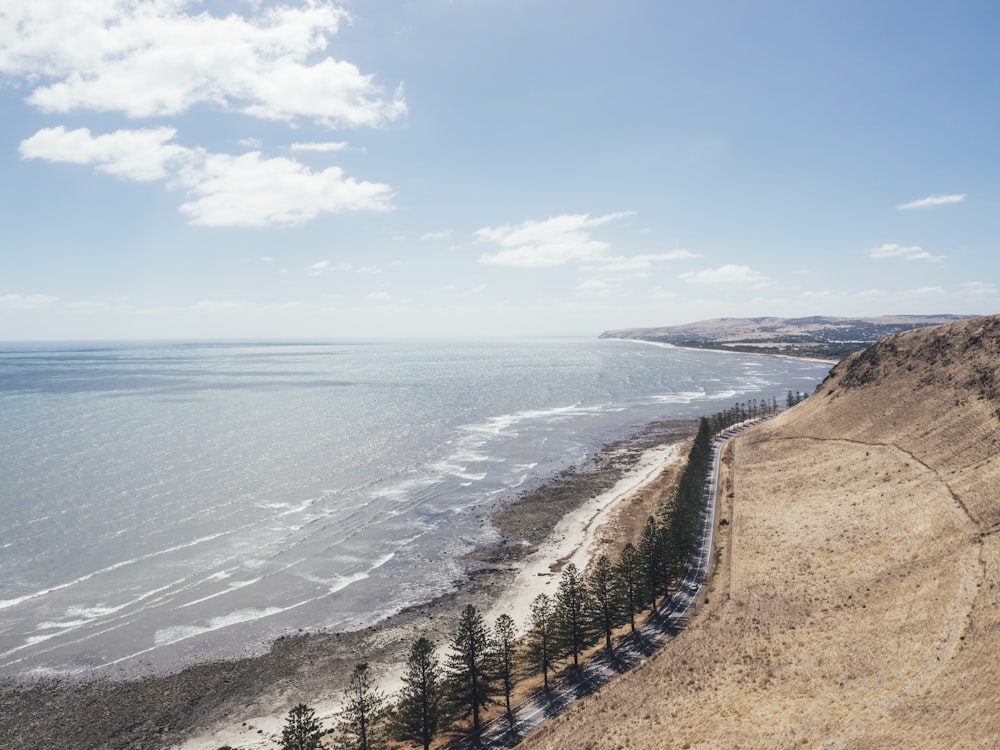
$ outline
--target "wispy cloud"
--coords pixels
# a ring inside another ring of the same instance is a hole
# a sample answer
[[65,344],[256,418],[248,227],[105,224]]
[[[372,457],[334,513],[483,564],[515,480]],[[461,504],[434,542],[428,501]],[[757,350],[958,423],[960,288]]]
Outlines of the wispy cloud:
[[335,264],[329,260],[322,260],[309,265],[306,269],[308,276],[320,276],[332,272],[348,272],[352,270],[353,266],[349,263],[339,263]]
[[224,17],[212,16],[197,4],[180,0],[154,0],[150,2],[76,2],[72,0],[8,0],[0,11],[0,72],[20,78],[34,87],[26,101],[45,112],[64,113],[81,110],[123,113],[131,118],[176,115],[198,104],[208,104],[271,120],[306,118],[327,126],[378,126],[402,117],[407,112],[401,86],[388,97],[370,75],[362,73],[357,66],[324,54],[330,39],[351,16],[331,2],[308,2],[299,7],[276,5],[246,16],[231,11]]
[[352,273],[360,275],[378,275],[384,272],[383,268],[375,265],[356,266],[351,263],[347,262],[334,263],[329,260],[320,260],[306,267],[306,271],[309,276],[320,276],[329,273]]
[[940,286],[924,286],[903,291],[900,296],[914,298],[942,296],[946,294],[946,290]]
[[249,303],[242,301],[218,300],[203,300],[191,305],[188,309],[195,311],[225,312],[242,310],[250,306]]
[[606,293],[618,285],[606,279],[588,279],[579,283],[576,287],[578,291],[589,292]]
[[584,266],[583,270],[591,271],[610,272],[642,271],[649,270],[656,263],[698,258],[701,255],[685,249],[678,249],[660,253],[642,254],[631,256],[603,256],[595,258],[592,265]]
[[619,212],[591,218],[590,214],[562,215],[539,221],[526,221],[516,226],[504,225],[497,227],[487,227],[477,230],[476,235],[479,241],[496,244],[502,248],[498,253],[481,255],[480,262],[488,264],[524,267],[546,267],[564,264],[568,262],[593,260],[601,256],[610,246],[607,242],[591,238],[590,230],[623,218],[633,216],[635,212]]
[[0,306],[18,309],[35,309],[47,307],[59,301],[58,297],[50,295],[38,294],[30,294],[26,295],[18,294],[4,294],[0,296]]
[[317,152],[324,153],[341,151],[347,148],[349,144],[345,141],[340,141],[336,142],[300,142],[292,143],[290,147],[292,151],[303,152]]
[[707,284],[741,286],[753,289],[759,289],[765,287],[770,282],[766,276],[745,265],[726,264],[718,268],[682,273],[679,278],[690,284]]
[[962,202],[965,198],[967,194],[952,194],[950,195],[933,195],[906,203],[900,204],[895,207],[899,210],[907,210],[944,205]]
[[937,262],[944,260],[945,256],[935,256],[918,246],[903,246],[893,243],[888,243],[876,248],[869,250],[870,257],[874,259],[897,258],[902,258],[909,261],[921,260],[931,262]]
[[658,286],[649,294],[650,298],[654,300],[658,300],[673,299],[677,297],[677,294],[673,291],[660,286]]
[[437,241],[446,239],[451,236],[451,229],[446,229],[444,230],[434,231],[426,233],[419,238],[422,241]]
[[964,294],[974,297],[989,297],[996,296],[998,292],[996,285],[990,282],[974,281],[963,283],[961,286]]
[[172,128],[124,130],[94,137],[86,127],[70,131],[61,126],[41,130],[19,144],[22,158],[77,164],[92,164],[100,171],[135,181],[165,180],[168,188],[185,190],[188,200],[178,208],[194,225],[261,227],[295,225],[324,214],[363,211],[385,211],[391,208],[392,188],[384,184],[358,181],[344,176],[343,169],[333,166],[316,173],[296,160],[283,157],[266,157],[255,151],[239,155],[219,154],[172,144],[176,131]]

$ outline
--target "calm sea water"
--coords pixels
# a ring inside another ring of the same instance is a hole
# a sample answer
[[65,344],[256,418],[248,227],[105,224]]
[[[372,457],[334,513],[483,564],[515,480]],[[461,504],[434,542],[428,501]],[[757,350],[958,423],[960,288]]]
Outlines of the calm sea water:
[[281,634],[301,629],[350,629],[370,625],[398,610],[448,591],[464,573],[462,554],[491,536],[487,513],[519,488],[587,458],[601,445],[655,419],[697,416],[750,398],[783,398],[788,389],[809,392],[828,370],[826,365],[781,359],[670,349],[633,342],[579,339],[475,342],[173,343],[82,345],[0,345],[0,674],[22,676],[95,671],[117,677],[173,669],[194,661],[256,653]]

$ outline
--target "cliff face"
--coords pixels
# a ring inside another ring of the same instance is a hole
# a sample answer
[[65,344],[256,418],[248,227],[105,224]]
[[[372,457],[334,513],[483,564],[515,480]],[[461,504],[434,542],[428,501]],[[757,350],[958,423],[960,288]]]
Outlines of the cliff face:
[[1000,421],[1000,317],[986,317],[900,334],[843,360],[808,400],[734,441],[723,515],[731,522],[720,528],[723,565],[712,583],[708,603],[692,624],[645,666],[585,702],[527,745],[542,748],[578,747],[580,738],[594,738],[592,748],[732,747],[927,748],[1000,748],[1000,717],[995,704],[1000,688]]

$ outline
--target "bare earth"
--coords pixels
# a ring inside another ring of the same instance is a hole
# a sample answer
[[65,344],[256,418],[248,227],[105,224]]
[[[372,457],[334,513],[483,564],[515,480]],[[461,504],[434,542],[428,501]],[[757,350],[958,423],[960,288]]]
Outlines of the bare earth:
[[1000,454],[1000,393],[1000,318],[991,317],[903,334],[842,362],[815,395],[782,416],[745,434],[732,444],[727,504],[723,508],[722,567],[695,622],[646,664],[570,709],[524,743],[527,748],[1000,748],[1000,550]]

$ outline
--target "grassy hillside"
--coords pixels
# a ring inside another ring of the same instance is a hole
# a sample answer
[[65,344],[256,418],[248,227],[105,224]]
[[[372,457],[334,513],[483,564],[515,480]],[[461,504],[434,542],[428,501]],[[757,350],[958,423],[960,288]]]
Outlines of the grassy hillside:
[[562,715],[525,744],[531,748],[780,748],[1000,748],[1000,564],[1000,392],[1000,317],[976,319],[894,336],[840,363],[816,394],[782,416],[740,437],[732,446],[722,545],[724,562],[697,620],[646,665]]

